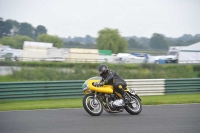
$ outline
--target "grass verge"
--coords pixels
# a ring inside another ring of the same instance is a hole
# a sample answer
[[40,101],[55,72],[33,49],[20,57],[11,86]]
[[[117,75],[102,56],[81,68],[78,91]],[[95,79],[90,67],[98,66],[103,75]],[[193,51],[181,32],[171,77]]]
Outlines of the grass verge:
[[[44,109],[48,109],[67,108],[82,108],[82,99],[55,99],[53,100],[43,100],[25,101],[0,101],[0,109],[1,111],[16,110],[27,110]],[[198,94],[181,94],[177,95],[177,94],[158,96],[141,96],[143,106],[144,105],[150,105],[169,104],[179,104],[196,103],[200,103],[200,93]]]

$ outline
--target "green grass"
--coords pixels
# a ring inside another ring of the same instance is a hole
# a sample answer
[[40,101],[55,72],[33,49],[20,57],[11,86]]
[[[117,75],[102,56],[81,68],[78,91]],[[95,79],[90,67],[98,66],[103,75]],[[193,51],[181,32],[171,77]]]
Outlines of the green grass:
[[[67,108],[82,108],[82,99],[55,99],[53,100],[42,100],[24,101],[0,101],[0,109],[1,111],[16,110],[27,110],[44,109],[48,109]],[[177,94],[158,96],[141,96],[143,106],[144,105],[150,105],[169,104],[179,104],[196,103],[200,103],[200,93],[198,94],[181,94],[177,95]]]
[[152,105],[167,104],[180,104],[195,103],[200,103],[200,93],[196,94],[172,94],[168,95],[156,96],[145,96],[141,97],[142,99],[142,104],[145,105]]
[[43,109],[49,109],[66,108],[81,108],[82,106],[82,99],[53,99],[49,100],[35,100],[19,101],[0,101],[0,110],[4,111],[9,110],[26,110]]
[[[99,75],[97,69],[98,64],[84,64],[86,63],[78,64],[74,65],[75,64],[66,64],[64,63],[62,64],[68,66],[68,67],[51,67],[51,65],[57,65],[55,64],[51,64],[49,63],[45,64],[41,64],[37,63],[36,66],[28,67],[20,67],[20,71],[12,69],[12,74],[8,75],[0,75],[0,82],[10,82],[31,81],[49,81],[70,80],[84,80],[89,78],[95,76]],[[198,65],[173,64],[158,65],[156,64],[108,64],[109,69],[114,69],[119,75],[125,79],[158,79],[181,78],[199,78],[200,76],[200,64]],[[48,66],[37,66],[38,65],[50,65]],[[69,67],[71,65],[73,66]]]

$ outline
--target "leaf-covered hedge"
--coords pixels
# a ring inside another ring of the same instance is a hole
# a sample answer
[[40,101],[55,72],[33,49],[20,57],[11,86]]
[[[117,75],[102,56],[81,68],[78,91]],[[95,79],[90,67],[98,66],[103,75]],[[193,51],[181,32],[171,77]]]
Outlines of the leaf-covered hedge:
[[[41,81],[64,80],[84,80],[94,76],[98,76],[98,72],[97,70],[99,63],[72,63],[52,62],[3,62],[5,66],[20,66],[20,71],[18,70],[13,70],[12,75],[0,76],[0,82],[19,81]],[[200,64],[193,65],[189,64],[165,64],[161,65],[157,64],[107,64],[109,68],[115,70],[119,75],[125,79],[148,79],[165,78],[163,79],[172,78],[200,78]],[[1,66],[2,66],[2,62],[0,62]]]

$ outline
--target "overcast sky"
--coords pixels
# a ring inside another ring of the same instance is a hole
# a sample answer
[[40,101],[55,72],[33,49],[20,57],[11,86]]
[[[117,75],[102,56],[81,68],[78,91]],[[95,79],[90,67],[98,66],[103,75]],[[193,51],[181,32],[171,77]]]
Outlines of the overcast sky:
[[31,24],[35,27],[39,25],[42,25],[46,27],[49,35],[56,35],[60,37],[69,37],[67,36],[76,37],[74,36],[84,37],[88,35],[95,37],[99,36],[98,35],[98,31],[107,28],[118,29],[121,35],[126,37],[130,36],[147,37],[151,37],[153,33],[159,33],[163,34],[168,37],[179,37],[185,34],[189,34],[194,35],[200,33],[200,0],[0,0],[0,15],[4,20],[9,19],[15,20],[19,22],[26,22]]

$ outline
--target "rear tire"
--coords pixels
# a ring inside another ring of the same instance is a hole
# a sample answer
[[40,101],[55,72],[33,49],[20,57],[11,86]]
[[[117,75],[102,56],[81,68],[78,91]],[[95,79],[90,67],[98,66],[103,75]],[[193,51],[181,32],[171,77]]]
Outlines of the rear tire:
[[88,94],[84,96],[83,101],[83,106],[87,113],[88,113],[93,116],[97,116],[101,115],[101,114],[103,111],[103,107],[101,103],[98,98],[94,99],[94,94]]
[[132,95],[131,96],[132,100],[130,104],[129,102],[125,107],[125,109],[129,114],[134,115],[138,115],[142,110],[142,105],[140,100],[138,96]]

